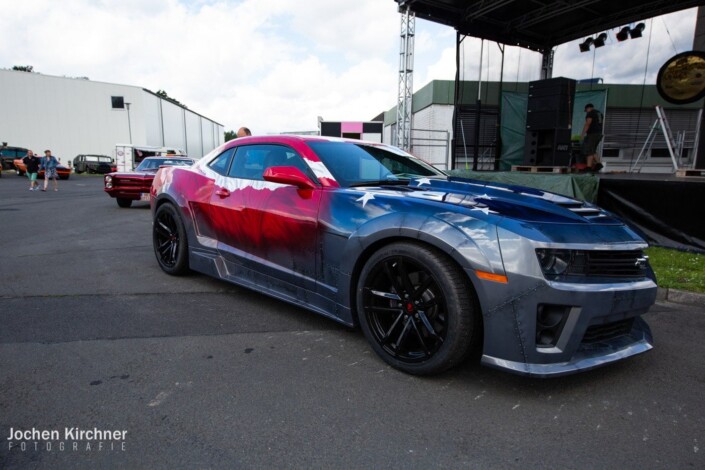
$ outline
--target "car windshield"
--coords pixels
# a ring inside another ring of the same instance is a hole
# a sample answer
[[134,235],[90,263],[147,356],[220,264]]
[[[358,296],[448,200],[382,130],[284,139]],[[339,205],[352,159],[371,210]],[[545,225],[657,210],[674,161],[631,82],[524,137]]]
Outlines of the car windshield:
[[416,158],[391,147],[386,147],[346,142],[314,141],[308,143],[341,186],[356,186],[370,184],[405,182],[412,178],[434,176],[445,176],[441,171]]
[[188,166],[193,165],[194,161],[190,159],[157,158],[149,158],[142,161],[136,169],[136,170],[140,171],[151,170],[155,170],[162,166]]

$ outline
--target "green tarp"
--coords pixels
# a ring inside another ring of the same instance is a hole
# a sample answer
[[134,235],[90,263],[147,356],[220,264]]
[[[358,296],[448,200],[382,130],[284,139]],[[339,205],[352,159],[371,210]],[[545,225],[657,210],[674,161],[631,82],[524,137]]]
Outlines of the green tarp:
[[[501,124],[500,132],[502,145],[499,170],[509,171],[513,165],[524,165],[525,132],[528,101],[528,93],[502,91]],[[607,90],[598,90],[580,91],[575,93],[574,98],[572,126],[571,135],[575,138],[579,138],[585,121],[585,115],[584,108],[587,103],[591,103],[605,115],[605,111],[607,96]]]
[[468,170],[451,170],[446,173],[454,176],[479,180],[531,187],[560,194],[580,200],[594,203],[597,199],[599,178],[593,175],[552,174],[519,172],[480,172]]

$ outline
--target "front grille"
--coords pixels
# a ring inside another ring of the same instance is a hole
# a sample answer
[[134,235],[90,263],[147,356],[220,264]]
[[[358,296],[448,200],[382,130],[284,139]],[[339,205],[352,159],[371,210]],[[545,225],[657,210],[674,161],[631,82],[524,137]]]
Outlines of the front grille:
[[629,280],[644,279],[648,272],[648,259],[641,250],[584,250],[544,249],[536,249],[538,259],[545,277],[550,280],[569,282],[605,282],[605,280]]
[[120,189],[128,189],[126,188],[135,189],[143,189],[151,187],[151,181],[146,181],[142,178],[118,177],[120,178],[113,178],[113,187]]
[[625,320],[604,324],[590,326],[587,330],[583,338],[583,344],[591,344],[610,340],[621,336],[628,335],[631,331],[633,326],[634,318],[630,318]]
[[642,251],[584,251],[576,253],[568,273],[570,275],[583,275],[591,277],[637,278],[641,278],[645,276],[646,268],[646,260]]

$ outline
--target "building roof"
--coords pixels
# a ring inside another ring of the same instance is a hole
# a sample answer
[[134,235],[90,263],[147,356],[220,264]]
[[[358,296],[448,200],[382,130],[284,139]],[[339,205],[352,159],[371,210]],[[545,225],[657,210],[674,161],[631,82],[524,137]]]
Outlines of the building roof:
[[703,0],[525,0],[396,0],[401,12],[408,7],[419,18],[451,26],[462,34],[539,51],[547,51],[555,46],[599,32],[653,17],[705,4]]

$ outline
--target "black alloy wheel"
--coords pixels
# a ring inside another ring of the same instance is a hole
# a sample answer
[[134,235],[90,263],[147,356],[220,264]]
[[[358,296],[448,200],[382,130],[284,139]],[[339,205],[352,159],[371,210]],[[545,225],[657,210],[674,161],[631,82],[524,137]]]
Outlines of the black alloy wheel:
[[156,258],[162,270],[167,273],[173,275],[182,275],[189,271],[188,262],[188,244],[186,233],[177,210],[173,205],[166,203],[157,208],[153,223],[153,246]]
[[401,242],[385,246],[371,256],[362,271],[358,284],[357,305],[358,317],[364,333],[374,350],[390,365],[405,372],[420,375],[439,373],[457,364],[467,357],[471,350],[478,346],[480,333],[476,296],[465,273],[446,255],[428,246],[415,243]]

